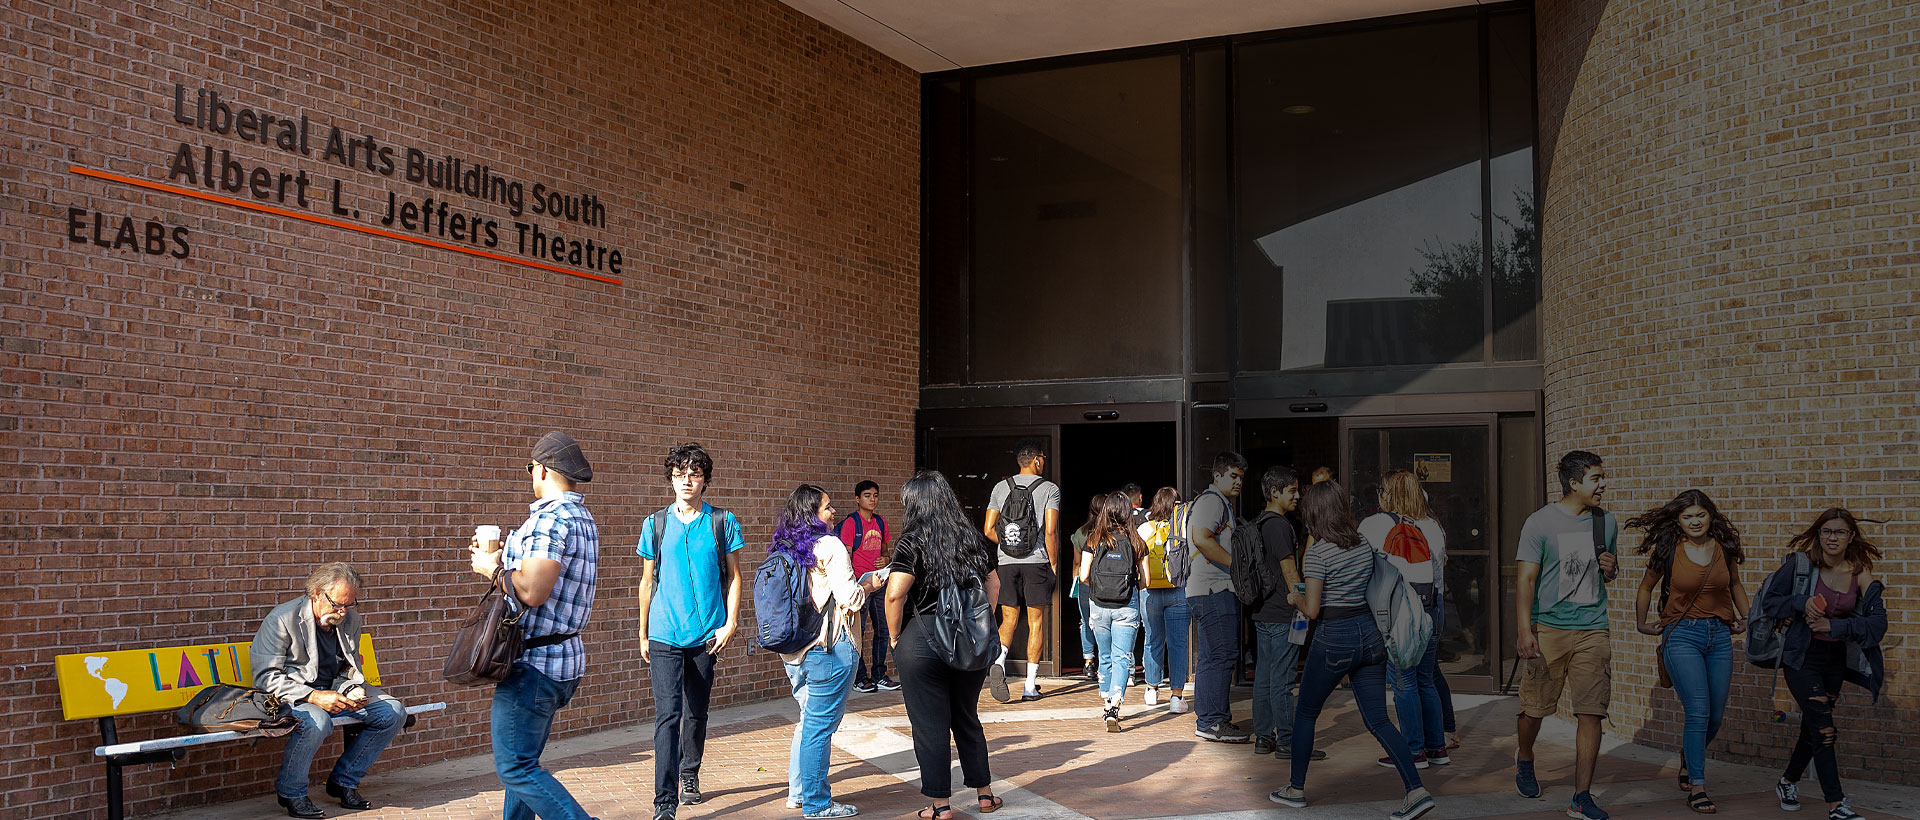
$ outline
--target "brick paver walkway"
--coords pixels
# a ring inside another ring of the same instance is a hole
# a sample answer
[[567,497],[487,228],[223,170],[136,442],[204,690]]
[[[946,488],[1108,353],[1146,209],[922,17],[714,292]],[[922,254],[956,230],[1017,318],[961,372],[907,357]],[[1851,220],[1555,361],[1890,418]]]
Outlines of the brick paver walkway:
[[[1332,820],[1384,818],[1397,804],[1401,790],[1397,774],[1374,763],[1383,752],[1363,728],[1348,691],[1337,692],[1320,726],[1318,742],[1331,755],[1308,774],[1309,809],[1286,809],[1265,798],[1288,777],[1285,761],[1251,755],[1251,746],[1208,743],[1193,737],[1193,717],[1142,706],[1137,692],[1130,692],[1126,732],[1109,735],[1097,718],[1098,695],[1085,682],[1046,680],[1047,696],[1034,703],[982,703],[997,790],[1008,802],[993,820],[1143,820],[1147,818],[1204,817],[1210,820]],[[1515,796],[1511,776],[1513,703],[1510,699],[1462,696],[1457,699],[1464,743],[1449,765],[1421,772],[1440,805],[1428,818],[1563,816],[1571,780],[1571,727],[1549,723],[1539,750],[1539,774],[1548,791],[1541,801]],[[681,808],[682,819],[793,820],[799,813],[784,807],[787,759],[795,708],[788,700],[716,712],[702,775],[707,802]],[[864,817],[902,818],[931,801],[919,795],[908,722],[898,693],[854,694],[846,721],[835,740],[831,779],[836,800],[858,804]],[[650,723],[553,743],[545,761],[590,811],[603,820],[650,819],[653,766]],[[341,809],[316,787],[314,797],[332,816],[368,820],[500,817],[502,795],[487,756],[394,772],[375,770],[362,790],[378,807],[358,814]],[[1623,820],[1691,818],[1673,784],[1674,755],[1624,744],[1610,745],[1602,763],[1596,792],[1603,806]],[[1783,817],[1770,792],[1773,771],[1716,763],[1714,793],[1724,818]],[[1859,808],[1868,818],[1920,817],[1920,789],[1849,782]],[[176,813],[168,820],[261,820],[285,816],[263,781],[259,798]],[[958,814],[980,818],[965,789],[956,796]],[[1247,689],[1237,688],[1236,716],[1248,723]],[[1816,801],[1797,817],[1822,818]]]

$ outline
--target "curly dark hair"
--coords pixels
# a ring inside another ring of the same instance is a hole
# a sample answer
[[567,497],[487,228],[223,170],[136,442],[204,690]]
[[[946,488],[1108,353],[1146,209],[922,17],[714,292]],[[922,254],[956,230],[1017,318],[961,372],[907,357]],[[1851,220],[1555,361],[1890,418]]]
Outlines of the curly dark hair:
[[1688,489],[1663,505],[1649,510],[1627,521],[1624,526],[1630,529],[1642,529],[1647,533],[1635,550],[1636,554],[1651,554],[1647,570],[1659,578],[1666,578],[1670,573],[1678,544],[1683,537],[1680,518],[1687,509],[1697,505],[1708,513],[1710,520],[1707,535],[1719,544],[1729,565],[1743,563],[1744,557],[1739,532],[1706,494],[1698,489]]
[[664,460],[665,475],[670,477],[675,470],[689,471],[697,469],[701,472],[703,478],[710,481],[713,468],[713,462],[710,456],[699,444],[690,442],[678,445],[668,453]]
[[905,516],[901,535],[896,544],[918,550],[920,573],[914,582],[938,588],[953,584],[968,574],[984,576],[987,571],[990,544],[980,530],[972,525],[949,483],[941,472],[928,470],[919,472],[902,486],[901,491]]

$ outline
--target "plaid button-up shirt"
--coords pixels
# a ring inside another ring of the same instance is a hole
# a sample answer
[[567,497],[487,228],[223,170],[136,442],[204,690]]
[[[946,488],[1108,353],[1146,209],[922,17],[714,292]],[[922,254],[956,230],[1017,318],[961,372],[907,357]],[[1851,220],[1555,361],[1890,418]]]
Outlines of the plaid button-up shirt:
[[[544,498],[530,505],[530,517],[508,537],[504,548],[503,567],[516,570],[526,558],[541,558],[561,563],[561,571],[547,602],[528,611],[521,622],[527,640],[548,635],[580,632],[589,620],[597,583],[598,531],[580,493],[566,492],[559,496]],[[554,681],[571,681],[584,675],[585,659],[583,639],[575,637],[564,642],[525,650],[520,657]]]

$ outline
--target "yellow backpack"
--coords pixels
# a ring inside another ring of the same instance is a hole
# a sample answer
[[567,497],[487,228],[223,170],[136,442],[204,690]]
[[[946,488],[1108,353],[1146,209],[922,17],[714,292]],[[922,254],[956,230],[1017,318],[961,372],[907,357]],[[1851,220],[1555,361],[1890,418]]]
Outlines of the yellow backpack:
[[[1171,589],[1173,585],[1167,576],[1165,548],[1170,530],[1170,521],[1149,521],[1144,524],[1148,529],[1147,542],[1148,548],[1147,571],[1147,589]],[[1174,515],[1178,516],[1181,511],[1177,506]]]

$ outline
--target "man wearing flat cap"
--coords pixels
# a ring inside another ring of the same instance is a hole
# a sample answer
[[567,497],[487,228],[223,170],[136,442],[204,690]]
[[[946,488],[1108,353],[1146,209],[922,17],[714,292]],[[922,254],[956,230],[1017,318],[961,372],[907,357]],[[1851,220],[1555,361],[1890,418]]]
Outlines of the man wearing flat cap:
[[505,790],[504,820],[562,819],[588,820],[589,815],[552,774],[541,766],[540,758],[558,710],[569,703],[584,673],[585,653],[580,633],[591,614],[597,580],[598,532],[576,486],[592,481],[592,469],[578,444],[566,434],[555,430],[539,439],[526,466],[535,498],[528,519],[508,536],[504,546],[475,538],[470,547],[472,570],[491,579],[498,573],[500,586],[526,609],[520,622],[525,636],[524,650],[507,678],[496,687],[491,710],[491,737],[497,774]]

